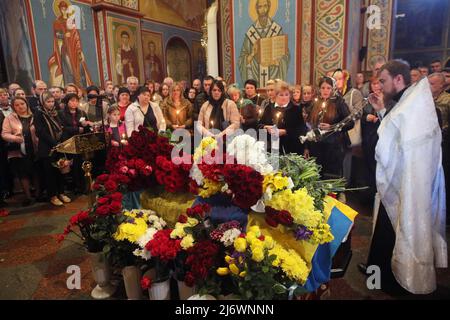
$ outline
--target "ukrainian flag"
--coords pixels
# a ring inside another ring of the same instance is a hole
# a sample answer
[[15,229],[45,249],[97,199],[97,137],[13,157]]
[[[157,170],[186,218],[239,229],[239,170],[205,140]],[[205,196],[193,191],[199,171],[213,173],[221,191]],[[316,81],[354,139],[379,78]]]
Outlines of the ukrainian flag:
[[310,270],[309,278],[303,288],[308,292],[314,292],[323,284],[330,281],[331,273],[332,260],[341,244],[347,237],[350,232],[356,217],[358,213],[346,205],[328,196],[325,200],[324,213],[335,239],[331,242],[323,245],[313,245],[305,241],[297,241],[289,231],[289,234],[283,226],[274,229],[265,222],[265,215],[258,213],[251,213],[249,216],[249,222],[248,226],[256,225],[260,227],[264,235],[269,235],[286,249],[293,249],[305,260]]

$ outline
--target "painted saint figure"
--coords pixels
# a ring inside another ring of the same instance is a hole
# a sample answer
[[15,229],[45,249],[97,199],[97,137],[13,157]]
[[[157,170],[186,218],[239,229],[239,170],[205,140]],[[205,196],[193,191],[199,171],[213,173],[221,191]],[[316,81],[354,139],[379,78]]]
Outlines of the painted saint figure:
[[118,47],[116,62],[116,70],[119,77],[119,83],[125,83],[129,77],[135,76],[139,78],[140,73],[136,49],[132,47],[131,38],[130,34],[126,31],[122,31],[120,35],[121,43],[119,49]]
[[68,0],[62,0],[54,2],[55,14],[57,17],[53,24],[53,39],[54,37],[53,53],[48,61],[48,65],[50,74],[50,84],[53,86],[59,86],[63,87],[69,83],[74,83],[80,87],[84,87],[92,85],[92,80],[87,67],[81,44],[81,37],[75,22],[75,10]]
[[260,44],[261,39],[275,37],[283,35],[282,27],[270,18],[276,13],[274,11],[272,16],[271,11],[272,2],[277,0],[257,0],[255,8],[257,17],[255,22],[248,30],[245,37],[239,59],[239,69],[243,83],[249,79],[255,79],[258,83],[258,87],[264,87],[269,79],[281,79],[286,80],[290,61],[290,56],[288,50],[286,54],[279,59],[271,61],[270,65],[266,66],[261,65],[259,59],[260,53],[258,48]]
[[163,69],[162,64],[160,59],[156,54],[156,44],[152,41],[148,42],[149,53],[145,58],[144,64],[145,66],[145,76],[147,80],[151,80],[157,82],[162,83],[163,79]]

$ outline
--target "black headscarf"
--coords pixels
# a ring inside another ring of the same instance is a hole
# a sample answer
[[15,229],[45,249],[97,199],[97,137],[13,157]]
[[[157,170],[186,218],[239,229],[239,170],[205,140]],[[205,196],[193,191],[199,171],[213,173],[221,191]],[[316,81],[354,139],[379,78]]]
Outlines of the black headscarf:
[[[226,98],[225,93],[225,89],[223,84],[222,81],[219,81],[215,80],[212,85],[210,90],[210,94],[208,98],[209,103],[210,103],[213,108],[212,113],[211,111],[210,121],[214,121],[214,125],[209,127],[222,131],[224,130],[223,125],[225,121],[224,114],[222,107],[223,104]],[[212,91],[214,87],[218,87],[221,91],[222,92],[221,96],[219,100],[214,100],[212,96]]]

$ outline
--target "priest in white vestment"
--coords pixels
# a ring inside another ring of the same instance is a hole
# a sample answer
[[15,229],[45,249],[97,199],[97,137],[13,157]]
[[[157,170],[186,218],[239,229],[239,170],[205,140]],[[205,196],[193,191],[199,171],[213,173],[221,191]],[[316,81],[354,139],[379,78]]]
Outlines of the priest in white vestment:
[[[442,164],[441,133],[429,84],[427,78],[410,86],[409,66],[399,61],[391,61],[382,67],[380,78],[386,102],[392,100],[397,103],[384,117],[378,130],[379,139],[376,149],[377,172],[376,181],[381,203],[377,218],[368,261],[368,265],[378,265],[381,270],[381,289],[394,295],[413,294],[429,294],[436,290],[436,268],[447,268],[446,214],[445,201],[445,183]],[[374,108],[380,107],[384,105],[372,97]]]

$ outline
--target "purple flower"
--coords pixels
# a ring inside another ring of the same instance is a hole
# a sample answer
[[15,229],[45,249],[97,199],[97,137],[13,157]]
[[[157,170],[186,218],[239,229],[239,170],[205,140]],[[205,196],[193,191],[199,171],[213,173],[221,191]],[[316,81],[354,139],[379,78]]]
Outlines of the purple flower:
[[314,233],[304,226],[299,226],[295,232],[295,236],[296,240],[309,240],[313,234]]

